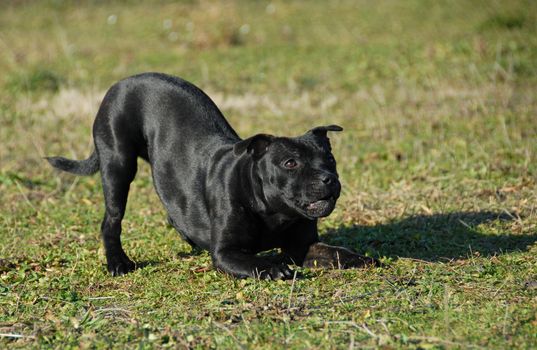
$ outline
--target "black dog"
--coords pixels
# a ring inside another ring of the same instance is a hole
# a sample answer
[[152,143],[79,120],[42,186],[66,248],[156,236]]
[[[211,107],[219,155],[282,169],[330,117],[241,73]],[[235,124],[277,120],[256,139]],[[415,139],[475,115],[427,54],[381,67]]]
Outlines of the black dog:
[[195,86],[179,78],[157,73],[147,73],[125,79],[112,86],[104,98],[94,122],[93,131],[95,150],[87,160],[78,161],[57,157],[46,158],[54,167],[79,175],[89,175],[101,170],[106,212],[101,226],[107,261],[108,270],[114,275],[122,275],[135,269],[135,265],[124,252],[120,241],[121,223],[125,210],[129,188],[137,170],[137,156],[150,163],[155,188],[168,213],[170,223],[192,247],[209,250],[215,267],[234,276],[280,279],[291,278],[293,274],[285,262],[275,263],[255,255],[261,251],[278,248],[296,264],[306,266],[357,267],[377,262],[373,259],[360,256],[343,247],[333,247],[318,242],[317,218],[330,215],[341,192],[335,165],[326,131],[342,131],[341,127],[335,125],[316,127],[300,137],[290,138],[259,134],[243,140],[235,133],[211,99]]

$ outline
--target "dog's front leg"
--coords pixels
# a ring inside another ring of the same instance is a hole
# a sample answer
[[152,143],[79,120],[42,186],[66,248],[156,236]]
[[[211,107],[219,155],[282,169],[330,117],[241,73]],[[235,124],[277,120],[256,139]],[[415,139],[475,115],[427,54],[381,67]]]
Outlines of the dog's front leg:
[[212,255],[213,265],[219,270],[225,273],[227,273],[238,278],[250,277],[262,279],[289,279],[293,277],[293,271],[284,263],[274,263],[266,259],[257,256],[253,254],[246,253],[238,249],[226,248],[221,248],[216,250]]
[[310,245],[303,262],[302,266],[313,268],[317,267],[322,268],[331,268],[342,269],[363,267],[369,265],[378,266],[382,265],[379,261],[373,258],[360,255],[344,247],[334,246],[329,245],[319,242],[313,243],[315,244]]

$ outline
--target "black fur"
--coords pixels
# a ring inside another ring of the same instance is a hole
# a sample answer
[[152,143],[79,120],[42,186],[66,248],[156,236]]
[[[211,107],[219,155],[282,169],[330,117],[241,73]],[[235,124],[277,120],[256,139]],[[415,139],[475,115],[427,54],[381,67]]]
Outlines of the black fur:
[[[288,259],[299,265],[315,266],[316,258],[325,266],[362,266],[375,260],[361,257],[347,250],[320,244],[317,231],[317,218],[331,214],[340,193],[340,185],[329,141],[326,135],[328,131],[342,131],[341,127],[333,125],[314,128],[302,136],[291,138],[260,134],[241,140],[209,97],[195,86],[179,78],[157,73],[147,73],[125,79],[112,86],[104,98],[94,122],[93,131],[95,151],[86,161],[76,161],[58,157],[46,158],[55,168],[81,175],[90,175],[100,170],[105,200],[105,213],[101,228],[109,271],[114,275],[122,275],[134,269],[135,265],[126,255],[120,242],[121,222],[125,212],[129,187],[137,172],[137,157],[142,158],[150,163],[156,190],[168,213],[169,221],[193,247],[209,250],[216,268],[237,277],[292,278],[292,272],[286,263],[279,263],[257,256],[257,252],[280,247]],[[339,262],[340,252],[348,258],[349,263]]]

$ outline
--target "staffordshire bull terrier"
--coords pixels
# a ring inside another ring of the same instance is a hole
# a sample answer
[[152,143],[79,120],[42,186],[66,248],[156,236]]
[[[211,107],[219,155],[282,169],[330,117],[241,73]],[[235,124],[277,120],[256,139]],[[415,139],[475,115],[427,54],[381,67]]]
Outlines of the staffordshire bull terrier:
[[[252,277],[268,279],[286,279],[294,277],[286,262],[302,266],[343,268],[356,267],[377,263],[374,259],[358,255],[346,248],[330,246],[319,242],[317,219],[328,215],[333,211],[341,189],[327,131],[342,131],[341,127],[334,125],[315,127],[300,137],[279,137],[266,134],[259,134],[242,140],[231,127],[213,101],[202,91],[192,84],[179,78],[159,73],[146,73],[127,78],[113,85],[105,95],[93,125],[94,151],[88,159],[79,161],[58,157],[47,157],[48,162],[56,168],[79,175],[92,175],[100,170],[105,202],[105,212],[101,227],[108,270],[114,276],[125,274],[135,269],[135,263],[125,254],[120,240],[121,222],[125,212],[129,187],[136,174],[138,156],[150,163],[155,190],[167,211],[169,222],[192,247],[208,250],[217,269],[236,277]],[[286,261],[275,262],[255,254],[275,248],[280,248]]]

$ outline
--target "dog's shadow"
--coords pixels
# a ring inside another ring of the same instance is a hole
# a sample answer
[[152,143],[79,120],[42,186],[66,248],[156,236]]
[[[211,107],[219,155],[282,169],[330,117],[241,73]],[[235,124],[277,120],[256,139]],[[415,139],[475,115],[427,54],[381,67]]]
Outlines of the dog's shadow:
[[418,215],[392,221],[386,224],[367,226],[356,225],[352,226],[341,226],[335,229],[329,229],[320,239],[328,244],[344,246],[351,248],[362,254],[367,253],[372,256],[396,259],[400,257],[412,258],[434,262],[455,259],[465,259],[472,255],[491,256],[513,251],[526,251],[531,244],[537,241],[537,234],[519,234],[511,231],[507,223],[518,219],[511,214],[486,211],[480,212],[458,212],[430,215]]

